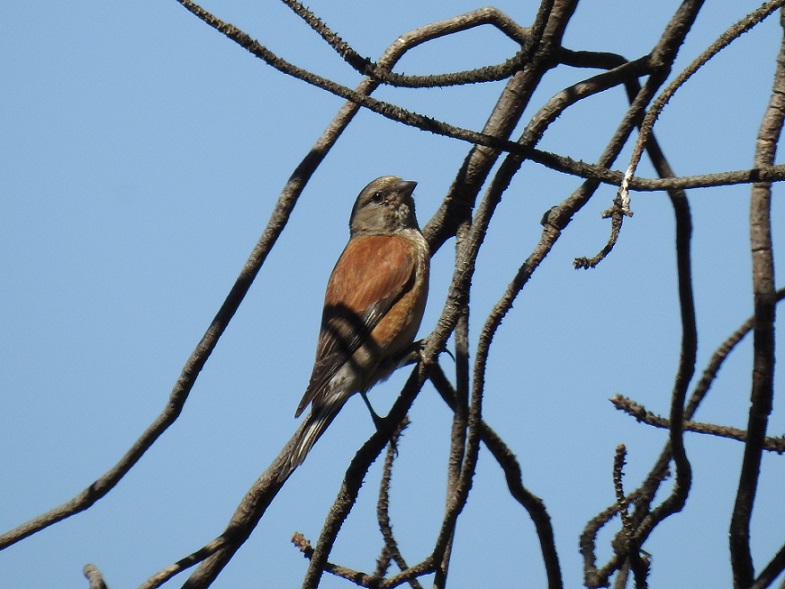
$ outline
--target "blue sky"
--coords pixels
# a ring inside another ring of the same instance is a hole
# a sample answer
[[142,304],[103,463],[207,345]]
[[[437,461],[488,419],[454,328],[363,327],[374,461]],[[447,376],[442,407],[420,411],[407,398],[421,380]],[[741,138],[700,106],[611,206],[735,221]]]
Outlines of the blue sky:
[[[0,26],[0,274],[0,473],[0,528],[7,530],[73,496],[114,464],[163,408],[181,367],[206,329],[258,237],[287,178],[343,102],[265,65],[172,2],[82,2],[9,3]],[[0,579],[10,587],[86,587],[80,568],[89,561],[99,566],[112,588],[131,587],[219,534],[241,497],[297,427],[292,415],[310,375],[324,286],[348,235],[348,215],[358,190],[377,175],[393,174],[417,181],[416,199],[422,224],[435,212],[469,146],[403,126],[362,111],[309,183],[281,239],[198,380],[182,415],[119,485],[95,506],[0,553]],[[616,412],[607,399],[621,392],[666,415],[679,352],[672,211],[664,193],[633,194],[632,210],[614,253],[594,271],[573,271],[572,258],[593,255],[607,239],[608,223],[599,217],[615,193],[605,186],[574,220],[506,318],[492,347],[484,416],[518,454],[526,483],[551,511],[567,587],[582,584],[577,538],[587,520],[614,500],[610,475],[615,445],[628,445],[627,487],[634,488],[660,450],[667,435]],[[758,125],[768,97],[781,32],[775,16],[737,41],[675,96],[655,130],[676,172],[686,175],[750,167]],[[315,541],[349,460],[374,427],[358,398],[348,404],[214,587],[298,586],[307,564],[288,541],[296,530]],[[645,547],[654,555],[651,587],[728,586],[727,528],[741,454],[740,444],[690,435],[686,439],[695,485],[685,511],[655,532]],[[689,192],[695,223],[693,252],[699,328],[699,374],[714,349],[750,314],[752,306],[747,227],[748,186]],[[469,504],[459,523],[451,574],[455,586],[544,586],[532,523],[505,492],[503,474],[483,450]],[[417,561],[430,548],[443,508],[450,413],[428,386],[415,403],[395,477],[392,518],[408,561]],[[573,191],[580,181],[526,163],[500,205],[479,260],[472,295],[472,336],[539,238],[541,214]],[[565,46],[640,57],[649,51],[678,1],[583,0],[567,31]],[[204,5],[294,63],[354,87],[360,78],[280,3],[236,0]],[[361,54],[376,58],[401,32],[481,6],[469,3],[365,2],[361,10],[315,0],[309,6]],[[539,146],[578,159],[595,160],[626,106],[620,90],[587,101],[561,116]],[[405,73],[434,73],[500,62],[516,49],[510,41],[488,27],[419,49],[399,64]],[[384,89],[377,96],[459,125],[480,129],[502,87],[493,85],[424,91]],[[752,342],[746,341],[728,361],[697,419],[745,428]],[[782,544],[784,474],[779,457],[767,455],[753,525],[753,557],[760,568]],[[374,516],[377,464],[330,560],[369,571],[381,545]],[[681,68],[757,2],[708,4],[678,58]],[[443,304],[452,270],[451,241],[434,256],[431,295],[420,334],[431,332]],[[547,77],[528,116],[553,93],[593,72],[564,70]],[[494,4],[521,24],[530,24],[536,5],[507,1]],[[370,396],[383,413],[406,374],[397,374]],[[785,432],[782,407],[776,402],[770,432]],[[776,187],[774,220],[781,228],[785,211]],[[322,587],[346,586],[344,582],[325,577]],[[785,262],[777,233],[777,266]]]

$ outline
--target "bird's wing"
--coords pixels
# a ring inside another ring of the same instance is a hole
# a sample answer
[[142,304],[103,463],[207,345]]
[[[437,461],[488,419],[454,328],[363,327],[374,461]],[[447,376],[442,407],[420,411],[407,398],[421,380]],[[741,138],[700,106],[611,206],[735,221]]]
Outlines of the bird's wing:
[[[414,245],[410,240],[396,236],[364,236],[351,240],[340,257],[332,273],[326,292],[324,309],[314,368],[310,382],[296,413],[298,417],[311,401],[319,402],[320,395],[335,374],[363,344],[368,342],[369,334],[390,309],[414,284],[416,254]],[[384,339],[392,339],[398,334],[387,332]],[[387,342],[374,342],[381,345]]]

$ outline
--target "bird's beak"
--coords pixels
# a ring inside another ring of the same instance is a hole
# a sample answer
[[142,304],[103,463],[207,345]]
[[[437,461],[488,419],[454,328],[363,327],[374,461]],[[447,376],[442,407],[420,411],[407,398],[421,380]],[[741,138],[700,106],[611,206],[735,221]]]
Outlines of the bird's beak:
[[411,196],[418,182],[413,181],[409,181],[401,180],[398,184],[397,188],[398,192],[406,195]]

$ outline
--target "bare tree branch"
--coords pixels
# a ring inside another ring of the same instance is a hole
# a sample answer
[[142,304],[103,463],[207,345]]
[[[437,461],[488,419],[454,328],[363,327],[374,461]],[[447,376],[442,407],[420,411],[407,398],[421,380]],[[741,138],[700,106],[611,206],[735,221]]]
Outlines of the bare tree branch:
[[[771,233],[771,185],[767,183],[755,183],[752,188],[750,210],[750,238],[754,303],[752,391],[746,442],[737,493],[730,526],[730,545],[734,584],[737,589],[745,588],[751,585],[755,576],[750,549],[750,522],[759,479],[761,458],[768,420],[772,408],[775,354],[774,326],[776,313],[776,296],[774,284],[774,268]],[[756,145],[755,163],[765,165],[773,162],[785,118],[785,35],[778,56],[771,99],[762,121]],[[781,14],[781,24],[785,27],[785,15]]]
[[[522,483],[522,473],[520,465],[514,454],[493,429],[482,420],[480,427],[482,440],[503,470],[510,493],[527,511],[534,524],[540,544],[547,575],[549,589],[559,589],[563,586],[558,555],[555,545],[554,533],[549,515],[542,500],[529,491]],[[432,367],[430,379],[443,399],[453,411],[457,411],[459,399],[455,389],[451,385],[438,364]]]
[[[455,21],[465,21],[465,28],[476,26],[481,18],[484,23],[491,23],[522,47],[514,56],[497,65],[492,65],[454,73],[436,75],[416,76],[397,74],[360,55],[337,34],[325,25],[323,21],[296,0],[282,0],[291,10],[301,18],[333,48],[343,59],[359,73],[380,82],[394,86],[428,88],[461,85],[503,80],[508,78],[522,68],[525,54],[523,47],[528,40],[527,30],[520,27],[506,15],[492,7],[486,7],[455,17]],[[461,30],[456,28],[453,32]]]
[[[375,587],[377,583],[376,577],[371,575],[342,566],[327,562],[325,566],[324,570],[334,576],[339,577],[351,582],[356,585],[363,587]],[[308,540],[301,533],[295,533],[292,538],[292,542],[303,554],[307,558],[311,559],[314,553],[314,549]]]
[[[526,147],[519,143],[458,127],[437,119],[415,113],[386,102],[381,101],[306,71],[285,61],[242,31],[211,14],[190,0],[176,0],[196,16],[270,65],[280,71],[323,89],[392,120],[427,131],[486,147],[522,154],[528,159],[557,171],[620,186],[625,177],[621,172],[608,170],[605,166],[592,165],[564,156]],[[755,169],[735,178],[737,183],[747,183],[754,181],[750,177],[758,174]],[[698,186],[712,185],[719,180],[709,177],[698,180]],[[777,181],[785,179],[785,170],[780,178],[780,170],[772,171]],[[629,178],[630,189],[638,189],[634,178]],[[423,28],[412,31],[411,35],[422,35]],[[462,20],[455,30],[464,30]],[[657,185],[657,190],[663,189],[661,185]]]
[[[639,421],[655,427],[669,429],[671,424],[668,419],[660,416],[648,410],[642,405],[622,395],[616,395],[611,400],[615,408],[634,417]],[[693,432],[731,439],[744,442],[747,438],[746,431],[732,427],[692,421],[684,421],[684,430]],[[765,437],[763,446],[765,450],[775,452],[779,454],[785,453],[785,436],[778,437]]]
[[[397,455],[397,442],[404,429],[409,425],[408,417],[402,423],[389,444],[386,455],[377,504],[377,517],[382,535],[384,539],[384,548],[383,553],[378,560],[377,567],[373,577],[377,581],[385,576],[388,567],[391,560],[402,570],[409,568],[401,552],[392,530],[389,513],[389,494],[392,477],[392,469],[394,460]],[[409,584],[414,589],[422,589],[417,579],[410,579]]]
[[758,577],[750,587],[750,589],[765,589],[771,586],[777,578],[785,569],[785,545],[783,545],[771,561],[763,570]]

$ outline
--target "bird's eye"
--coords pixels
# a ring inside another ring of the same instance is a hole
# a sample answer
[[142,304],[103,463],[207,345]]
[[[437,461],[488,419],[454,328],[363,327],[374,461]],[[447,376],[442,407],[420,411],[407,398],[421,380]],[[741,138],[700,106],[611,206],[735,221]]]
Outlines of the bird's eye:
[[375,203],[380,203],[384,200],[384,195],[382,191],[377,191],[372,194],[371,201]]

